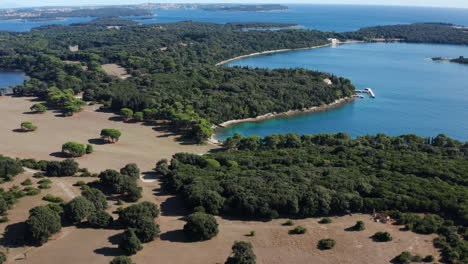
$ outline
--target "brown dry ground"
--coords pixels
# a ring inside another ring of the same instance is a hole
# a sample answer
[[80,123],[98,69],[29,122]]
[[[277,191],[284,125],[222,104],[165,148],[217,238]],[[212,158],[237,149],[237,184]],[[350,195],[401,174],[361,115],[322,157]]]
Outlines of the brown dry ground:
[[[334,217],[333,223],[325,225],[319,224],[317,218],[295,220],[296,225],[304,225],[309,231],[303,235],[289,235],[288,231],[293,228],[282,225],[287,219],[279,219],[268,222],[234,220],[217,217],[220,227],[220,234],[211,241],[188,243],[182,231],[184,223],[183,219],[188,213],[180,199],[166,193],[161,189],[159,178],[154,181],[139,182],[144,187],[143,200],[155,202],[161,207],[162,215],[155,220],[161,225],[161,237],[152,242],[144,244],[144,249],[131,258],[138,264],[160,263],[171,264],[207,264],[224,263],[230,252],[233,241],[240,240],[252,241],[257,257],[257,264],[292,263],[356,264],[369,263],[374,264],[387,263],[395,256],[406,250],[424,256],[428,254],[438,255],[437,251],[432,245],[432,240],[436,235],[419,235],[411,232],[398,230],[400,227],[373,222],[369,215],[356,214],[352,216]],[[150,126],[111,121],[113,114],[93,112],[91,107],[73,117],[63,118],[52,112],[41,115],[24,114],[32,103],[31,99],[0,97],[0,105],[2,112],[0,153],[16,157],[32,157],[38,159],[60,159],[49,154],[59,151],[62,143],[69,140],[83,142],[98,137],[101,128],[108,127],[120,129],[124,135],[119,143],[111,145],[95,145],[96,153],[78,160],[81,165],[95,171],[111,168],[117,169],[130,162],[135,162],[145,171],[150,170],[157,159],[170,157],[173,153],[183,151],[195,153],[204,153],[210,150],[212,146],[198,146],[179,141],[177,137],[161,131],[156,131]],[[113,256],[123,254],[117,247],[118,236],[123,230],[100,230],[72,227],[64,228],[42,247],[14,247],[9,250],[9,263],[42,263],[95,264],[108,263]],[[79,180],[91,181],[95,178],[65,177],[52,179],[52,189],[42,191],[38,196],[21,198],[20,202],[9,212],[10,222],[0,224],[0,232],[6,228],[21,231],[20,223],[27,219],[29,209],[34,206],[47,203],[39,199],[49,192],[69,200],[72,195],[79,195],[80,191],[74,184]],[[20,133],[11,131],[18,128],[20,121],[30,120],[39,126],[38,131],[31,133]],[[373,242],[370,236],[378,231],[390,231],[395,240],[385,243]],[[316,249],[317,241],[324,238],[333,238],[338,242],[333,250],[323,251]],[[32,172],[26,172],[14,178],[14,182],[1,184],[6,189],[32,176]],[[363,220],[366,225],[366,231],[356,232],[344,230],[355,224],[356,220]],[[108,212],[113,212],[117,207],[115,200],[110,199]],[[256,231],[256,237],[245,236],[252,230]]]
[[131,75],[127,73],[126,69],[116,64],[103,64],[102,67],[106,72],[108,74],[112,76],[115,76],[122,79],[126,79],[130,77],[131,77]]

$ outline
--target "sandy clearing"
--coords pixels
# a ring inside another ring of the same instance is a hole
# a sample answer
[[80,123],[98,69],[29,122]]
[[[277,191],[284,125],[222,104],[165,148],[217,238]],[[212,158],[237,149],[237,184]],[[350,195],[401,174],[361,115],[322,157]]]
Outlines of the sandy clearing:
[[[76,159],[82,167],[86,167],[93,172],[99,172],[106,169],[118,169],[131,162],[137,163],[143,172],[152,170],[158,160],[169,157],[178,152],[206,153],[215,147],[208,145],[196,145],[182,140],[180,136],[166,131],[156,131],[154,126],[147,126],[140,123],[125,123],[121,121],[111,121],[118,119],[115,115],[110,113],[96,112],[97,106],[86,106],[84,111],[70,117],[60,117],[60,114],[54,111],[49,111],[44,114],[29,114],[29,107],[36,102],[34,98],[18,98],[6,96],[0,98],[0,108],[2,112],[2,122],[0,122],[0,131],[3,135],[0,139],[0,154],[12,157],[30,158],[50,160],[61,160],[59,153],[62,144],[68,141],[76,141],[82,143],[94,143],[95,153]],[[99,137],[101,128],[116,128],[123,132],[120,142],[113,144],[103,144]],[[29,133],[14,132],[22,121],[31,121],[39,127],[37,131]]]
[[122,79],[126,79],[132,77],[131,75],[127,73],[126,69],[116,64],[103,64],[102,67],[106,72],[108,75],[115,76]]

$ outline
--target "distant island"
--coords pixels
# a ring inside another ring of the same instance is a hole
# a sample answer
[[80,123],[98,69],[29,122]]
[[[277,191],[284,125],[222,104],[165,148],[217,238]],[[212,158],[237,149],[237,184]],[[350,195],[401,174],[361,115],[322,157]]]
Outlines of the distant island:
[[69,8],[35,8],[13,9],[4,10],[0,12],[0,20],[8,20],[23,19],[33,21],[43,21],[56,20],[69,17],[87,17],[106,18],[115,17],[138,16],[152,16],[154,15],[150,10],[141,8],[131,8],[119,7],[99,8],[91,7],[87,8],[71,7]]
[[466,58],[462,56],[461,56],[458,58],[454,59],[438,57],[431,58],[431,60],[436,61],[440,61],[453,62],[463,64],[468,64],[468,58]]
[[297,24],[281,23],[260,22],[233,22],[231,23],[227,23],[226,26],[231,27],[237,29],[266,29],[279,28],[277,29],[284,28],[294,28],[299,27],[301,26]]
[[288,7],[283,5],[276,4],[254,5],[231,4],[213,4],[215,5],[211,5],[201,6],[201,9],[207,11],[217,11],[240,12],[262,12],[281,11],[288,10]]

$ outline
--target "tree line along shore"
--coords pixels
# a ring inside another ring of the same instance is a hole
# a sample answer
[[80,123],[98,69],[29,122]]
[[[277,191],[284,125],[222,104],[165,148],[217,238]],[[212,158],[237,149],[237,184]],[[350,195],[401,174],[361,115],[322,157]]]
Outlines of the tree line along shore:
[[[378,39],[401,39],[401,41],[463,44],[468,42],[464,31],[445,24],[420,24],[369,28],[347,33],[322,32],[313,30],[289,29],[274,31],[243,31],[236,26],[191,22],[123,26],[120,30],[110,29],[98,23],[68,25],[51,25],[40,27],[26,33],[2,32],[3,41],[1,47],[0,66],[22,70],[32,78],[23,85],[15,87],[14,91],[17,96],[36,96],[47,98],[52,89],[67,90],[74,94],[82,93],[85,101],[103,103],[105,108],[118,113],[123,107],[146,114],[145,119],[169,120],[174,130],[201,141],[211,137],[212,125],[227,121],[255,117],[274,112],[284,112],[329,104],[339,99],[353,95],[355,89],[350,80],[324,73],[301,69],[281,69],[273,70],[230,67],[215,67],[216,63],[240,56],[272,50],[298,49],[327,45],[329,38],[336,38],[342,41],[350,40],[367,41]],[[132,77],[122,81],[107,75],[100,65],[112,62],[124,67]],[[68,64],[63,61],[80,61],[87,69],[78,64]],[[79,46],[78,51],[69,51],[68,46]],[[323,79],[332,79],[332,85],[324,84]],[[76,106],[75,110],[81,107],[72,102],[66,104]],[[249,27],[256,25],[250,22]]]

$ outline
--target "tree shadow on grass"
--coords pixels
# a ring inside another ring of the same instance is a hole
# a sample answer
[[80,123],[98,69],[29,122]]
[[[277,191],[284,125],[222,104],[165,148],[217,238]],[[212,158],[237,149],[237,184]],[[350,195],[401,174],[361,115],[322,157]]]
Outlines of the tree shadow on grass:
[[122,234],[124,233],[120,233],[113,235],[108,238],[108,241],[113,245],[118,245],[120,242],[122,238]]
[[49,156],[60,158],[70,158],[70,155],[67,154],[62,152],[52,152],[54,153],[50,153]]
[[0,240],[0,243],[3,247],[14,248],[22,247],[28,244],[25,240],[25,234],[26,226],[24,222],[18,222],[20,223],[16,223],[8,225],[5,229],[3,236]]
[[106,140],[102,138],[92,138],[94,139],[90,139],[87,141],[91,144],[98,145],[103,145],[108,144],[110,143]]
[[153,180],[155,181],[159,179],[159,177],[157,173],[153,171],[146,171],[148,172],[143,172],[141,177],[143,181],[144,180]]
[[160,239],[164,241],[176,242],[181,243],[189,243],[191,242],[186,236],[183,230],[171,230],[173,231],[168,231],[160,235]]
[[167,198],[164,202],[160,203],[161,215],[166,216],[185,216],[191,213],[190,212],[190,211],[185,208],[184,203],[181,198],[180,198],[176,196],[175,196]]
[[118,248],[105,247],[101,247],[103,248],[96,249],[93,251],[97,254],[98,254],[109,257],[113,257],[123,255],[125,255],[125,252],[122,250]]
[[22,129],[18,128],[19,129],[13,129],[12,132],[19,133],[24,133],[28,132]]

